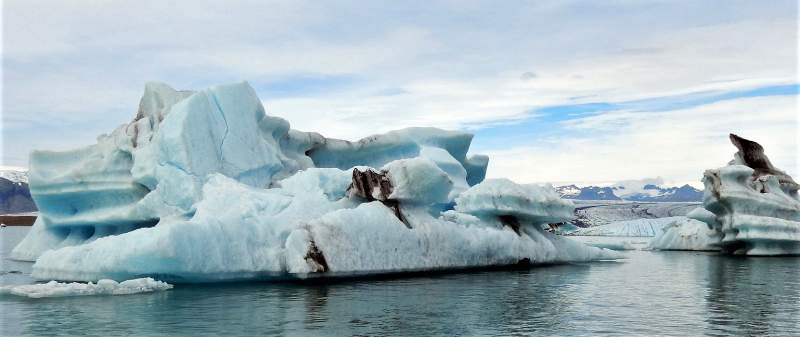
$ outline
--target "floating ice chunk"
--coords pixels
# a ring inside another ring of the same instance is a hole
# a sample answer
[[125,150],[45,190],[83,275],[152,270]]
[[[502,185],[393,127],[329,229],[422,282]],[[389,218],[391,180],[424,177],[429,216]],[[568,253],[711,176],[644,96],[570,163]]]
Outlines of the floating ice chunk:
[[661,250],[685,250],[708,251],[714,251],[719,250],[719,241],[720,237],[716,231],[709,228],[708,223],[685,217],[678,217],[678,219],[674,219],[660,230],[661,231],[650,241],[649,248]]
[[561,199],[552,186],[524,185],[517,184],[507,179],[488,179],[460,194],[456,199],[455,209],[460,212],[481,216],[500,216],[507,215],[529,220],[538,224],[563,222],[573,217],[574,205],[570,201]]
[[731,253],[753,255],[771,255],[800,254],[800,202],[793,196],[784,192],[775,176],[764,176],[753,180],[754,169],[741,165],[730,165],[719,169],[706,171],[704,179],[708,191],[704,199],[704,207],[715,214],[719,224],[717,228],[723,235],[721,243],[722,249]]
[[793,255],[800,254],[800,199],[798,199],[798,184],[785,173],[773,167],[760,145],[732,134],[731,141],[739,149],[730,165],[716,169],[705,171],[703,180],[705,185],[704,208],[715,215],[716,221],[708,222],[713,228],[721,233],[720,249],[725,253],[755,255]]
[[76,296],[99,295],[126,295],[140,293],[144,293],[167,290],[173,288],[171,284],[149,278],[139,278],[118,282],[108,279],[102,279],[94,283],[63,283],[55,281],[51,281],[47,283],[6,286],[0,287],[0,294],[8,294],[32,298],[57,297]]

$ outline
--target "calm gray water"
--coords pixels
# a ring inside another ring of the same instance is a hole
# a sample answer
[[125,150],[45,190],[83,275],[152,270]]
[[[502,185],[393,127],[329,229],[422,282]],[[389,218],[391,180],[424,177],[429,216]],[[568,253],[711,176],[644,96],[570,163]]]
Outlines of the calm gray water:
[[[704,253],[632,251],[627,261],[551,266],[519,271],[480,272],[377,280],[361,280],[323,284],[290,284],[246,283],[200,286],[177,285],[172,291],[121,296],[93,296],[43,299],[29,299],[10,296],[0,297],[0,336],[80,335],[114,336],[127,335],[199,336],[208,335],[253,336],[259,335],[334,336],[361,335],[549,335],[570,336],[593,335],[685,336],[708,335],[800,335],[800,258],[735,258]],[[30,264],[10,261],[3,258],[0,282],[6,284],[29,282]],[[26,229],[8,227],[0,230],[4,258]],[[23,274],[7,273],[17,269]]]

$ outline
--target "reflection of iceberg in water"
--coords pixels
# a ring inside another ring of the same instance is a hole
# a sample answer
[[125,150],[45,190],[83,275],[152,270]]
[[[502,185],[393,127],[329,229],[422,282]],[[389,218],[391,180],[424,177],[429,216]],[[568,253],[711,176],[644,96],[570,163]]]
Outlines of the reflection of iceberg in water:
[[591,247],[543,231],[541,225],[564,221],[572,217],[573,204],[559,198],[551,186],[518,185],[507,180],[484,180],[488,158],[480,155],[467,156],[472,134],[428,128],[409,128],[350,142],[290,129],[288,121],[266,115],[260,100],[247,83],[219,86],[197,92],[176,91],[163,84],[147,84],[136,119],[99,138],[97,144],[67,152],[36,151],[31,155],[30,188],[41,214],[30,233],[13,251],[14,258],[37,261],[32,270],[35,278],[69,280],[124,279],[147,276],[178,282],[207,282],[230,280],[347,275],[505,265],[597,260],[618,257],[616,253]]
[[767,259],[733,259],[716,255],[708,265],[708,283],[705,298],[707,308],[706,335],[728,335],[749,336],[780,335],[786,332],[800,330],[800,321],[797,316],[800,303],[800,267],[796,258],[786,257]]
[[170,291],[131,296],[73,298],[66,300],[30,301],[26,299],[0,299],[1,310],[14,305],[20,310],[4,311],[3,322],[13,322],[0,330],[5,335],[45,335],[56,330],[65,335],[91,334],[96,335],[251,335],[253,330],[265,335],[510,335],[601,335],[652,336],[669,334],[678,336],[767,334],[777,336],[792,336],[800,327],[800,269],[796,258],[739,258],[712,253],[652,252],[632,251],[625,262],[567,264],[514,271],[453,273],[432,276],[386,278],[290,283],[222,283],[178,286]]

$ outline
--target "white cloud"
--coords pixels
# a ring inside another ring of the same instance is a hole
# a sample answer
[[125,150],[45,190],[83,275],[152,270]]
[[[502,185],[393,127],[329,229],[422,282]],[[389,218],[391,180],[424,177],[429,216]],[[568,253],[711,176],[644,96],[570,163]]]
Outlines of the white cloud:
[[[735,99],[678,111],[633,113],[627,111],[611,112],[567,123],[566,135],[538,144],[489,151],[490,159],[489,177],[512,177],[521,182],[591,182],[596,183],[620,181],[633,177],[662,176],[670,183],[690,183],[697,186],[704,170],[725,165],[737,150],[730,144],[727,135],[732,132],[762,144],[774,165],[796,176],[800,167],[798,160],[799,147],[796,138],[798,133],[797,96],[782,96]],[[580,137],[580,133],[592,133],[592,137]]]
[[[264,99],[268,112],[288,119],[296,129],[321,131],[328,136],[351,139],[406,126],[430,126],[460,128],[511,122],[523,118],[531,109],[550,105],[618,101],[712,90],[731,90],[797,82],[797,55],[796,2],[764,4],[744,1],[722,5],[693,2],[633,2],[611,3],[568,2],[517,4],[432,2],[423,9],[388,3],[308,2],[212,2],[100,1],[79,4],[54,1],[9,1],[4,4],[4,39],[3,162],[24,166],[27,152],[33,148],[57,148],[92,142],[99,129],[107,132],[133,116],[144,81],[161,79],[181,89],[194,89],[216,83],[246,80],[256,83],[295,74],[347,75],[360,80],[346,90]],[[584,165],[564,170],[564,178],[544,173],[548,179],[576,180],[613,180],[659,175],[669,179],[684,180],[697,164],[686,160],[672,160],[673,172],[641,172],[654,165],[633,164],[602,175],[593,167]],[[635,114],[622,111],[572,123],[571,128],[631,133],[627,139],[638,141],[637,148],[659,145],[635,138],[642,131],[631,127],[652,128]],[[544,180],[526,172],[528,163],[516,161],[505,153],[524,150],[525,144],[508,144],[519,149],[496,152],[512,161],[492,170],[525,181]],[[630,144],[618,139],[619,148],[597,148],[598,158],[580,161],[602,166],[605,158],[619,158],[634,150]],[[601,138],[574,137],[560,140],[558,147],[574,150],[595,146]],[[693,148],[711,140],[681,133],[697,130],[678,128],[661,136],[686,139],[682,145]],[[663,123],[679,123],[688,117],[678,112],[650,113]],[[567,154],[550,150],[538,159],[554,163]],[[769,98],[762,103],[792,109],[782,98]],[[764,122],[764,128],[785,128],[785,119]],[[536,73],[534,78],[519,79],[526,71]],[[493,166],[504,159],[493,158]],[[49,132],[36,131],[44,125]]]

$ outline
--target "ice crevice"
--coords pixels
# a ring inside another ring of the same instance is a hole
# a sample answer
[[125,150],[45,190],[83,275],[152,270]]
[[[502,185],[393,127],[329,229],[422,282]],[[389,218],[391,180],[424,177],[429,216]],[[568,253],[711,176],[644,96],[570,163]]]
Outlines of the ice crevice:
[[136,117],[132,122],[98,138],[98,144],[67,152],[36,151],[31,157],[31,190],[41,216],[25,239],[13,250],[13,257],[35,261],[32,274],[36,279],[74,281],[122,280],[152,276],[168,282],[210,282],[240,280],[327,277],[369,274],[595,260],[621,258],[617,252],[591,247],[544,231],[545,224],[565,221],[573,217],[574,204],[559,197],[551,185],[520,185],[506,179],[484,179],[489,157],[468,154],[472,134],[429,128],[402,129],[352,142],[324,137],[316,133],[293,130],[285,119],[268,116],[254,90],[244,82],[195,91],[177,91],[161,83],[148,83]]
[[218,149],[218,154],[219,158],[218,159],[221,164],[225,162],[223,149],[224,149],[225,140],[228,138],[229,128],[225,114],[217,98],[216,94],[212,93],[211,92],[210,97],[217,109],[224,124],[224,132],[220,141]]

